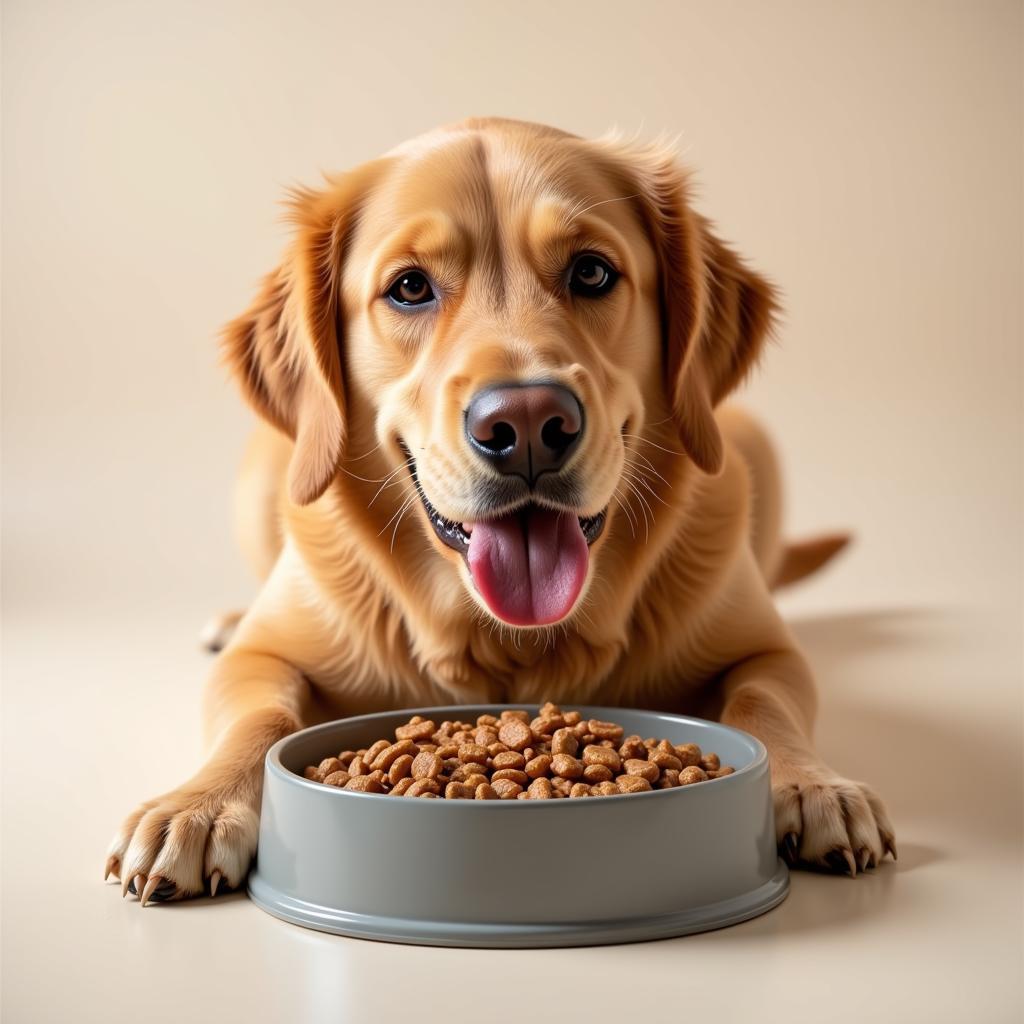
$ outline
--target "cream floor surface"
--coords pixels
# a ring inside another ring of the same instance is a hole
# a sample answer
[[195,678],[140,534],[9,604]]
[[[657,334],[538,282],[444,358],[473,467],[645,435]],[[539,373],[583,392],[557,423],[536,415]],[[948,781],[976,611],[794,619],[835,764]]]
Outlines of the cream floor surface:
[[[789,616],[826,684],[819,733],[821,747],[838,770],[874,782],[887,799],[898,830],[899,861],[855,880],[796,873],[788,901],[765,917],[716,933],[632,946],[550,951],[449,950],[380,944],[307,932],[264,915],[243,895],[143,908],[99,880],[105,845],[117,820],[132,804],[181,778],[198,756],[196,706],[206,659],[191,649],[195,620],[183,613],[162,621],[121,621],[83,609],[72,621],[9,615],[6,625],[5,715],[8,721],[5,782],[4,1021],[242,1021],[398,1020],[398,998],[414,1000],[417,1021],[452,1021],[454,1004],[499,1021],[580,1013],[593,1020],[629,1019],[639,1012],[696,1020],[1018,1021],[1021,1008],[1020,623],[955,606],[877,607],[813,613],[813,586],[788,600]],[[60,693],[59,702],[39,700],[44,693]]]

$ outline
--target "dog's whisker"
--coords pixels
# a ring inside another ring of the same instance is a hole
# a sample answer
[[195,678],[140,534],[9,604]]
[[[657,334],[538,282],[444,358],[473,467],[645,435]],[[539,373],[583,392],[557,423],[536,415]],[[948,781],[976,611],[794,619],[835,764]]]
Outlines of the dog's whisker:
[[399,527],[404,516],[408,510],[412,506],[412,502],[410,498],[405,504],[396,522],[391,536],[390,551],[393,555],[395,541]]
[[625,506],[617,493],[613,493],[613,497],[616,502],[623,511],[630,526],[630,528],[633,539],[636,539],[635,523],[632,514],[626,505]]
[[390,473],[384,479],[377,491],[373,496],[367,506],[370,509],[384,489],[390,486],[389,481],[403,470],[411,466],[413,462],[411,458],[406,460],[402,465],[397,467]]
[[411,492],[404,500],[402,504],[399,508],[385,524],[383,528],[379,531],[378,536],[382,535],[389,528],[396,518],[400,516],[412,502],[416,500],[418,496],[410,483],[409,487]]
[[650,459],[640,452],[634,449],[626,448],[625,454],[642,460],[648,471],[652,473],[656,476],[671,490],[673,486],[660,474]]
[[629,474],[631,479],[642,486],[652,497],[665,507],[669,507],[667,502],[660,496],[639,467],[632,466],[633,472]]
[[635,439],[651,445],[669,454],[679,456],[685,456],[686,453],[682,451],[678,451],[666,448],[647,438],[637,435],[628,433],[624,433],[622,436]]

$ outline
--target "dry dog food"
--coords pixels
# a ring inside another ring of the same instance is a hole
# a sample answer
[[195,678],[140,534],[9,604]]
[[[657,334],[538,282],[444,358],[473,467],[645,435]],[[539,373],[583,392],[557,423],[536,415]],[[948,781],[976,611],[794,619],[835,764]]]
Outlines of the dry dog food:
[[624,729],[615,723],[584,719],[579,711],[563,712],[556,704],[546,703],[534,719],[526,711],[506,710],[498,717],[482,714],[473,725],[459,721],[434,722],[417,716],[395,730],[395,740],[381,738],[366,749],[343,751],[305,769],[305,778],[328,785],[357,791],[413,797],[459,799],[538,799],[577,798],[635,793],[699,783],[732,774],[735,770],[695,744],[674,745],[668,740],[624,735]]

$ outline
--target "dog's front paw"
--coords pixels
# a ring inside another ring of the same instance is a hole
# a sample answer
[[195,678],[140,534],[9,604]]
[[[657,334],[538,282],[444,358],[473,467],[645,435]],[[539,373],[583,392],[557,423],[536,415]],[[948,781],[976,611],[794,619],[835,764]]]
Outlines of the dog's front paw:
[[104,877],[116,876],[121,880],[123,896],[130,892],[139,896],[144,907],[147,903],[179,899],[238,887],[244,879],[256,849],[258,833],[258,794],[252,786],[203,786],[198,780],[144,804],[126,819],[109,848]]
[[776,830],[780,853],[791,866],[802,866],[855,876],[860,871],[875,867],[887,853],[897,858],[893,829],[882,801],[868,785],[839,777],[823,769],[820,773],[802,772],[786,773],[773,781],[773,792]]

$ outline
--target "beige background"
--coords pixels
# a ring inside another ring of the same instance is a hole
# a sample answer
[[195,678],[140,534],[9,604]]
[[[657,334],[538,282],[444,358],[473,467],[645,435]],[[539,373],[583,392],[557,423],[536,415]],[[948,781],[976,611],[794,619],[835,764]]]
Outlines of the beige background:
[[[399,978],[416,994],[420,1020],[451,1019],[437,994],[458,992],[466,1007],[483,1007],[496,986],[512,985],[523,1005],[622,1017],[632,1008],[717,1020],[1018,1020],[1021,1009],[1022,339],[1022,11],[1020,3],[540,3],[273,3],[5,0],[3,7],[3,1020],[180,1019],[386,1019]],[[145,911],[98,882],[105,845],[118,819],[139,800],[180,782],[198,757],[198,695],[207,664],[192,642],[209,611],[246,602],[252,588],[229,537],[232,474],[250,419],[216,363],[215,330],[244,306],[285,239],[275,204],[288,184],[361,161],[430,126],[476,113],[510,114],[591,135],[611,128],[676,134],[701,183],[701,209],[786,291],[787,324],[746,396],[773,426],[787,460],[793,530],[850,525],[859,544],[839,565],[782,601],[822,678],[821,746],[839,771],[873,781],[890,802],[902,859],[856,881],[799,874],[788,902],[767,917],[714,935],[616,950],[501,953],[389,947],[304,933],[264,916],[242,897]]]

